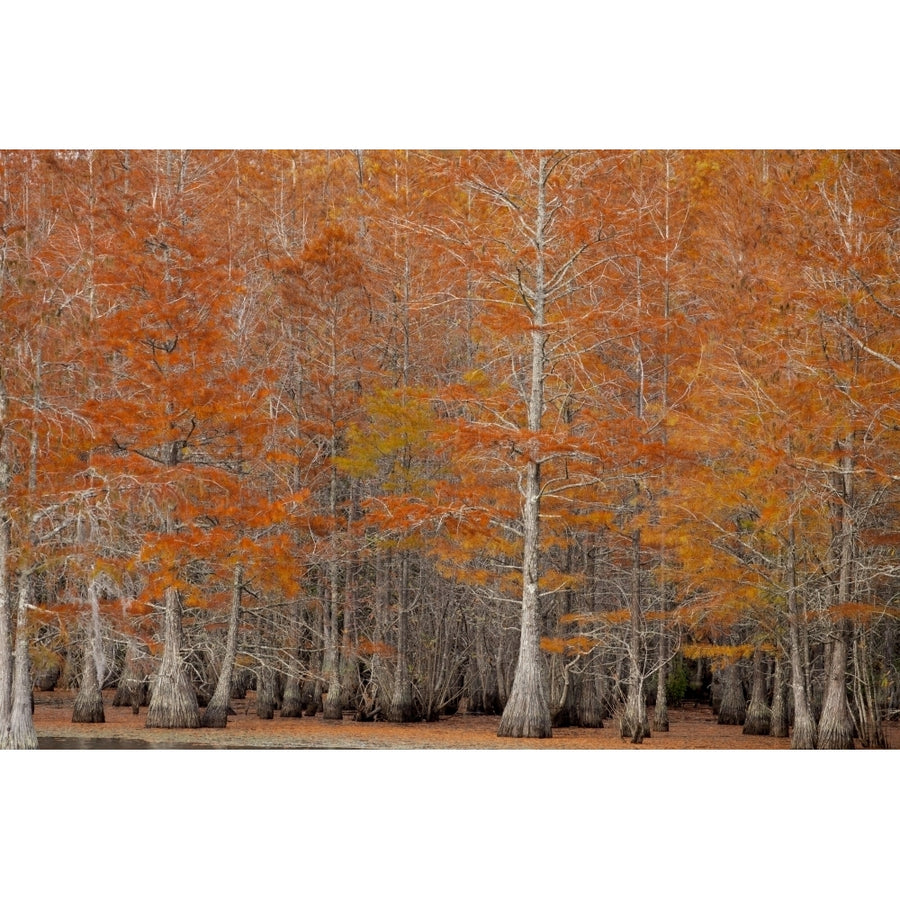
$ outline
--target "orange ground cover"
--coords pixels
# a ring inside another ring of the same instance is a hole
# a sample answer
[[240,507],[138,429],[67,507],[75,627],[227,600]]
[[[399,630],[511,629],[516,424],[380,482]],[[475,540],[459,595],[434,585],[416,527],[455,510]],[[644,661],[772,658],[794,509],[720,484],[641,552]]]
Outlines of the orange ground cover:
[[[606,722],[603,729],[556,728],[550,740],[501,739],[496,736],[499,718],[490,716],[458,715],[433,723],[392,724],[383,722],[359,723],[347,718],[341,721],[325,721],[320,717],[282,720],[277,711],[272,721],[257,718],[252,692],[246,700],[232,702],[237,715],[229,717],[227,729],[145,729],[146,707],[135,717],[129,708],[111,706],[113,692],[104,692],[106,722],[102,724],[71,724],[74,695],[70,692],[36,693],[35,724],[39,737],[68,738],[96,738],[138,740],[158,745],[207,745],[211,747],[410,749],[516,749],[788,749],[789,739],[742,735],[741,727],[718,725],[709,706],[670,709],[670,731],[655,733],[640,746],[621,739],[613,722]],[[891,747],[900,747],[900,724],[890,724],[887,730]]]

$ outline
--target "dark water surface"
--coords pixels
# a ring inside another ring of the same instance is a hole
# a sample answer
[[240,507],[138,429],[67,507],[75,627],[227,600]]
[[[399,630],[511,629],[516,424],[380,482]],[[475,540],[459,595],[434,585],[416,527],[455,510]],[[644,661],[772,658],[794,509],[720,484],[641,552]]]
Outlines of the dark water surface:
[[[232,745],[213,745],[196,743],[150,742],[136,739],[80,738],[41,737],[38,741],[38,749],[61,750],[187,750],[270,749],[286,749],[288,748]],[[318,749],[316,748],[291,748],[295,749]]]
[[38,741],[38,749],[61,750],[142,750],[165,749],[233,749],[228,747],[218,747],[202,744],[186,743],[156,742],[152,743],[138,739],[76,738],[41,737]]

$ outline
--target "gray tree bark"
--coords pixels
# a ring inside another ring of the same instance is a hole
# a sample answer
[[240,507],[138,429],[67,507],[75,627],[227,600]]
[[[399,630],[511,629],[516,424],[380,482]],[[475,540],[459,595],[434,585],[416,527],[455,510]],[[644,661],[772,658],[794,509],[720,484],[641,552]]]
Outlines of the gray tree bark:
[[795,537],[792,526],[788,554],[788,583],[787,587],[791,667],[791,680],[794,709],[794,724],[791,734],[791,748],[796,749],[815,749],[817,738],[816,723],[810,709],[807,688],[808,678],[803,663],[801,640],[801,629],[800,614],[797,596],[797,583]]
[[410,722],[415,717],[408,657],[409,575],[409,561],[407,551],[402,551],[400,562],[400,581],[398,595],[398,617],[396,651],[396,663],[393,682],[393,691],[387,717],[389,722]]
[[11,544],[11,523],[6,507],[6,499],[11,477],[9,460],[7,431],[8,401],[2,370],[0,373],[0,746],[2,746],[9,728],[12,709],[12,688],[13,658],[9,572]]
[[105,723],[105,717],[101,690],[94,653],[94,641],[90,631],[86,629],[83,650],[82,679],[73,709],[72,723]]
[[291,605],[291,614],[289,634],[289,643],[290,659],[288,664],[289,668],[286,679],[280,715],[285,718],[298,718],[302,717],[303,708],[299,653],[300,647],[300,616],[299,601],[294,601]]
[[726,666],[722,671],[722,695],[717,719],[718,724],[733,725],[741,725],[745,723],[747,707],[738,663],[733,663]]
[[750,735],[766,735],[770,734],[771,718],[771,709],[767,702],[765,657],[761,650],[756,649],[753,658],[753,678],[750,703],[747,710],[743,733]]
[[[819,749],[854,749],[854,727],[847,700],[848,629],[846,621],[842,620],[836,624],[827,666],[823,705],[818,724],[818,740],[817,745]],[[841,472],[839,478],[839,486],[841,521],[839,544],[837,604],[842,605],[851,601],[852,585],[853,548],[855,536],[852,509],[852,459],[848,451],[841,457]]]
[[785,676],[785,661],[779,648],[776,648],[775,656],[773,682],[773,695],[771,713],[769,735],[775,737],[789,737],[789,721],[787,700],[786,696],[787,682]]
[[200,726],[200,714],[195,691],[190,682],[182,656],[183,633],[182,620],[182,601],[179,591],[173,587],[165,589],[164,650],[158,673],[153,683],[151,698],[145,727],[174,728],[196,728]]
[[629,600],[628,682],[624,713],[620,725],[620,736],[631,738],[632,743],[639,744],[651,735],[644,695],[643,638],[644,619],[643,615],[640,561],[640,531],[634,531],[632,535],[632,581]]
[[27,611],[31,598],[31,580],[33,571],[29,569],[19,573],[16,625],[15,656],[13,675],[12,706],[8,730],[5,735],[0,736],[0,749],[37,749],[38,742],[32,714],[32,692],[27,624]]
[[240,618],[243,583],[243,567],[241,563],[236,563],[234,568],[225,651],[214,692],[202,715],[200,723],[202,727],[223,728],[227,726],[227,719],[230,709],[234,666],[237,653],[237,637]]
[[[552,729],[545,669],[540,648],[540,533],[541,477],[540,449],[536,444],[525,449],[527,456],[521,521],[523,532],[522,581],[519,652],[511,691],[503,713],[498,731],[498,736],[543,738],[552,736]],[[544,331],[546,294],[544,264],[546,216],[546,180],[548,176],[546,160],[542,157],[538,162],[536,219],[533,240],[536,256],[533,289],[531,293],[531,313],[532,317],[530,391],[527,401],[527,426],[532,435],[541,430],[544,408],[545,357],[547,337]]]

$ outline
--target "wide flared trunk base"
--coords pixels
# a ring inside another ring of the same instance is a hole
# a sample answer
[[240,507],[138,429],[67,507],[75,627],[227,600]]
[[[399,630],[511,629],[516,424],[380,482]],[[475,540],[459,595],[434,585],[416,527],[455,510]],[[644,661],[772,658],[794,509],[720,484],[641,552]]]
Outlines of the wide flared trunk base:
[[827,719],[823,718],[819,725],[817,748],[824,750],[847,750],[854,749],[853,728],[849,723],[836,720]]
[[0,741],[0,749],[10,749],[15,750],[19,749],[28,750],[38,749],[38,740],[34,728],[26,725],[20,726],[11,725],[10,729]]
[[739,673],[736,665],[726,667],[722,675],[722,691],[721,698],[717,713],[717,722],[721,725],[744,725],[746,720],[747,708]]
[[257,675],[256,714],[259,719],[273,719],[276,706],[275,674],[270,669],[265,669]]
[[217,703],[213,700],[205,708],[201,716],[200,723],[201,727],[208,728],[225,728],[227,725],[227,719],[229,714],[234,715],[234,711],[227,705]]
[[105,719],[102,696],[92,653],[88,647],[84,660],[82,683],[74,704],[72,719],[72,723],[104,723]]
[[145,725],[148,728],[200,728],[200,714],[195,692],[185,676],[166,676],[160,675],[154,687]]
[[587,728],[603,728],[603,705],[597,678],[589,674],[576,682],[576,726]]
[[771,719],[768,735],[772,737],[784,738],[789,736],[789,725],[786,715],[775,716],[774,713]]
[[72,723],[88,723],[92,724],[101,723],[105,723],[105,717],[102,699],[98,698],[82,698],[80,695],[76,700],[73,710],[72,719]]
[[817,739],[815,721],[810,717],[796,716],[794,727],[791,733],[791,749],[808,750],[816,749]]
[[13,706],[8,728],[0,736],[0,749],[38,749],[38,741],[32,715],[33,705],[33,697],[29,690],[24,698],[20,696],[14,699]]
[[323,696],[322,711],[323,709],[323,719],[330,720],[341,720],[343,717],[343,705],[340,688],[335,686],[334,690]]
[[552,723],[548,704],[539,690],[529,691],[519,688],[515,684],[504,710],[498,731],[498,737],[531,738],[552,738]]
[[301,687],[298,676],[289,676],[286,681],[280,716],[284,718],[298,718],[302,716],[303,712],[303,707]]
[[408,684],[404,686],[398,686],[398,690],[396,690],[386,716],[387,721],[394,723],[407,723],[416,720],[416,712],[412,698],[411,690]]
[[743,730],[743,734],[750,735],[769,735],[771,727],[771,713],[768,708],[754,709],[752,703],[747,715]]
[[497,733],[499,737],[526,738],[538,738],[543,739],[552,737],[552,724],[548,715],[545,721],[542,717],[524,718],[512,716],[503,718]]

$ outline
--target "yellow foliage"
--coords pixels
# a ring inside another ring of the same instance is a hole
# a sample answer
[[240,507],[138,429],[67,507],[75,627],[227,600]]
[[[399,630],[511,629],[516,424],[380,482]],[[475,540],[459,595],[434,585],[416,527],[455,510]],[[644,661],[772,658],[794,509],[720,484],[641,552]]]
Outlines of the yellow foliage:
[[752,644],[732,645],[724,645],[695,643],[683,646],[682,651],[685,658],[696,659],[702,658],[712,660],[714,664],[726,665],[752,656],[756,648]]

